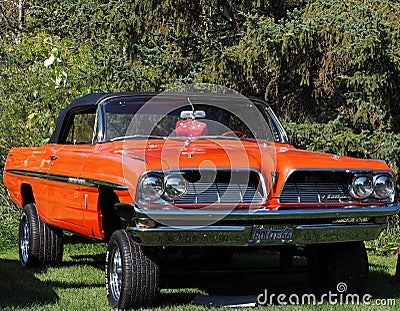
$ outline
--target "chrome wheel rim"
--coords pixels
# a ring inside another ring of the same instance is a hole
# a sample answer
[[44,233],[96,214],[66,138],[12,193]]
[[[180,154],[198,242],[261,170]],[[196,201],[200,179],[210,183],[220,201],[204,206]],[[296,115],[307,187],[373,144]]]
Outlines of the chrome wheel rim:
[[28,262],[30,245],[30,232],[29,223],[25,215],[24,216],[22,220],[22,235],[20,240],[21,260],[22,263],[25,264]]
[[118,301],[120,296],[121,291],[122,277],[123,268],[122,265],[121,254],[119,248],[117,247],[114,251],[112,255],[109,280],[111,292],[113,297],[116,301]]

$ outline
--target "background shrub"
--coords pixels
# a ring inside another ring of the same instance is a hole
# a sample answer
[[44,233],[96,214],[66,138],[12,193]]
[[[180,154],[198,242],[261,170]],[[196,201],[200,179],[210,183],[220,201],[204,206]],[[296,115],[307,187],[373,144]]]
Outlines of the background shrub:
[[[106,91],[162,91],[170,87],[194,82],[213,83],[230,87],[242,93],[265,98],[284,121],[294,144],[302,148],[364,158],[379,158],[387,161],[397,173],[400,168],[399,152],[400,18],[400,2],[385,0],[289,0],[277,1],[211,0],[189,1],[183,0],[135,1],[102,0],[70,1],[51,0],[23,1],[1,1],[0,12],[0,169],[4,166],[5,157],[10,147],[42,144],[50,137],[58,110],[77,97],[91,92]],[[9,209],[8,203],[4,202],[2,209]]]

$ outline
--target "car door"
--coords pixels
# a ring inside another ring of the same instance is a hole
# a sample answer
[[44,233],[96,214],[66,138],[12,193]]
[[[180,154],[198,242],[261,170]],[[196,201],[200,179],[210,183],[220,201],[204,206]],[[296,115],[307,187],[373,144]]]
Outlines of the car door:
[[87,208],[87,194],[82,192],[82,187],[86,185],[88,181],[81,178],[85,164],[90,154],[92,154],[97,147],[93,142],[93,134],[96,116],[94,111],[80,111],[70,116],[67,128],[67,133],[60,144],[52,145],[50,157],[51,161],[48,173],[47,206],[47,214],[51,221],[68,230],[87,235],[88,231],[85,224],[85,219],[84,215]]

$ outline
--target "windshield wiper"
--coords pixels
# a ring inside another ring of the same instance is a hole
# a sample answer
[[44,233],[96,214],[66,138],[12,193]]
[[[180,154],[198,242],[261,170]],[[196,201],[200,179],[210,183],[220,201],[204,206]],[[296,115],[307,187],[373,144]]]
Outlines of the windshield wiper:
[[187,139],[192,141],[195,140],[221,139],[224,140],[236,140],[255,141],[264,140],[266,139],[254,138],[245,137],[231,136],[214,135],[204,136],[196,136],[192,137],[180,136],[172,136],[174,137],[168,136],[147,135],[143,134],[136,134],[134,135],[123,136],[112,138],[110,141],[132,140],[137,139],[159,139],[166,140],[170,139],[179,140],[185,140]]
[[123,140],[140,139],[162,139],[164,140],[168,138],[169,137],[161,136],[152,135],[138,134],[134,134],[136,135],[122,136],[113,138],[109,141],[119,141]]
[[243,137],[235,136],[231,136],[215,135],[212,135],[208,136],[204,136],[192,137],[190,138],[194,140],[209,139],[214,139],[231,140],[243,140],[254,141],[261,140],[258,138]]

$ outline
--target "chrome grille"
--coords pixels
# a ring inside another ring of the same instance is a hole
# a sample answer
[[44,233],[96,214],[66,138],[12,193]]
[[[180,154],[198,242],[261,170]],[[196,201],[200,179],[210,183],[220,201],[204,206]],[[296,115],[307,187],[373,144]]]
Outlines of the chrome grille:
[[344,203],[356,200],[350,196],[349,187],[353,174],[346,171],[304,171],[300,170],[292,173],[288,178],[280,194],[279,199],[280,203]]
[[336,203],[347,202],[351,200],[349,190],[347,184],[337,183],[286,183],[281,193],[280,198],[280,203]]
[[263,204],[263,190],[258,172],[245,170],[237,171],[222,170],[220,171],[181,171],[182,174],[188,182],[187,193],[173,203],[178,204],[233,204]]

